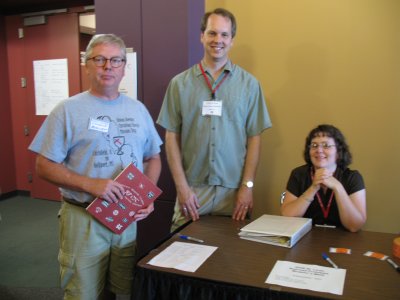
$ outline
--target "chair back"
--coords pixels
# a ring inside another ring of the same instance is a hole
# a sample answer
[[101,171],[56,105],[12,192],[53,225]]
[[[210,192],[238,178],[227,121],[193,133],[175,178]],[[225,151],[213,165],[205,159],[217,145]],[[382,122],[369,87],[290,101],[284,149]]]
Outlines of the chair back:
[[286,194],[286,192],[282,192],[280,196],[280,204],[282,205],[283,202]]

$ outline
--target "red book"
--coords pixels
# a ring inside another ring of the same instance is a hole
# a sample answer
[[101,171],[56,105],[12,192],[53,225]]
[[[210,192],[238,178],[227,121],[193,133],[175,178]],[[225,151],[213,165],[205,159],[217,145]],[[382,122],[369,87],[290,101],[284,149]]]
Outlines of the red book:
[[155,184],[131,163],[114,179],[125,186],[125,191],[124,198],[117,203],[110,203],[99,197],[98,197],[85,209],[105,226],[115,233],[120,234],[134,221],[133,217],[139,209],[145,208],[157,199],[162,192]]

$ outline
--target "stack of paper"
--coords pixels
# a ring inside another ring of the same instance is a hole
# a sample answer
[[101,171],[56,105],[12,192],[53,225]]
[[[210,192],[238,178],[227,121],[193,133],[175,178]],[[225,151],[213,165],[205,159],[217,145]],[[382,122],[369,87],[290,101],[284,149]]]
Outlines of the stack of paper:
[[240,238],[265,243],[290,248],[294,246],[305,234],[311,230],[312,226],[312,219],[308,218],[278,216],[274,215],[267,215],[265,214],[254,221],[243,227],[239,233]]
[[171,268],[189,272],[195,272],[208,258],[218,247],[203,245],[199,245],[191,243],[174,242],[156,256],[151,259],[148,264],[160,267]]

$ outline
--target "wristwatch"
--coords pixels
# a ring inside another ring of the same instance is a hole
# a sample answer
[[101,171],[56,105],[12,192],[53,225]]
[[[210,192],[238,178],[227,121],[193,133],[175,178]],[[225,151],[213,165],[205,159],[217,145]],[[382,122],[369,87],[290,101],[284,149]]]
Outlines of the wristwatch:
[[242,184],[247,187],[250,188],[252,188],[254,185],[253,181],[249,181],[251,180],[247,181],[243,181]]

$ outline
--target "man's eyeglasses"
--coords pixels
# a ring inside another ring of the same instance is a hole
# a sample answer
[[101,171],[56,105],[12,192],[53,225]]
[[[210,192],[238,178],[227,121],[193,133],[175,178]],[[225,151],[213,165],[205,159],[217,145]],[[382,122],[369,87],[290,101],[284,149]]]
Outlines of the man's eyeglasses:
[[331,144],[331,145],[325,142],[319,144],[317,143],[311,143],[309,146],[309,148],[315,150],[319,148],[320,147],[321,147],[325,150],[327,150],[331,148],[337,146],[333,144]]
[[125,59],[120,57],[113,57],[109,59],[106,58],[102,56],[97,56],[89,58],[88,57],[87,61],[92,60],[97,67],[103,67],[106,65],[107,61],[111,61],[110,62],[111,67],[116,68],[121,67],[125,61]]

